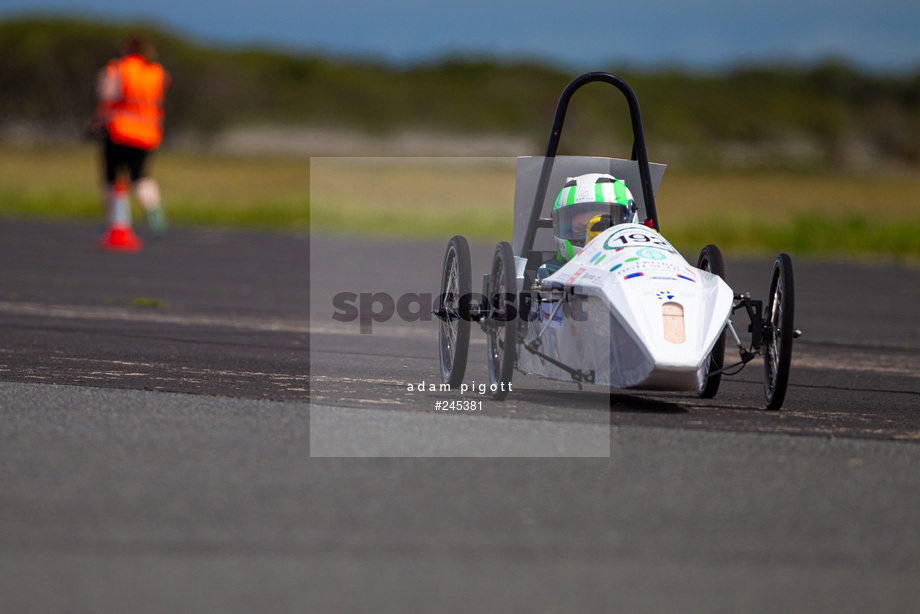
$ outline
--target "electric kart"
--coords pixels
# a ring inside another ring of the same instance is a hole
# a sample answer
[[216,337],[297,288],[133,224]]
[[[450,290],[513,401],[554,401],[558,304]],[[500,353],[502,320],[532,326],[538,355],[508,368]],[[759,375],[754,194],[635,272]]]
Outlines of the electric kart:
[[[784,401],[789,375],[793,339],[802,334],[794,328],[794,277],[790,256],[781,253],[774,262],[766,302],[733,292],[726,282],[723,256],[716,245],[704,246],[694,267],[689,264],[660,233],[654,196],[666,167],[648,161],[638,102],[627,82],[609,73],[588,73],[570,82],[559,99],[545,156],[517,159],[512,243],[499,242],[489,271],[483,277],[481,295],[474,294],[468,241],[458,234],[448,241],[437,309],[442,381],[452,387],[460,386],[466,367],[472,323],[477,323],[486,334],[490,391],[494,399],[503,400],[509,392],[513,369],[549,378],[621,389],[691,391],[706,399],[716,395],[723,375],[734,375],[760,354],[764,361],[764,387],[767,409],[779,409]],[[644,223],[620,223],[603,230],[553,274],[540,276],[538,269],[556,256],[551,213],[554,199],[569,178],[586,173],[607,173],[629,185]],[[613,84],[627,98],[634,140],[630,160],[556,155],[568,104],[575,91],[591,81]],[[738,348],[737,360],[726,361],[726,340]],[[746,330],[732,322],[737,313],[747,320]]]

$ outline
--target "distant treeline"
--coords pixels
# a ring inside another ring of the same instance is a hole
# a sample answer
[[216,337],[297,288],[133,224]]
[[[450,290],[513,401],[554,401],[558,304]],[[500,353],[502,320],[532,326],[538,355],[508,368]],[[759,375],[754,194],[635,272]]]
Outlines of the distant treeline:
[[[455,58],[407,67],[260,48],[222,48],[197,44],[157,27],[98,23],[69,19],[18,19],[0,22],[0,135],[19,125],[57,135],[75,135],[93,112],[95,75],[129,35],[141,30],[151,38],[174,81],[167,99],[167,136],[195,134],[205,138],[239,125],[313,126],[384,135],[408,130],[444,133],[525,136],[544,144],[560,92],[575,75],[547,65],[476,58]],[[625,78],[637,93],[653,158],[677,157],[702,164],[759,164],[858,165],[895,162],[920,166],[920,72],[912,75],[866,75],[845,63],[829,62],[815,66],[774,65],[739,68],[715,74],[676,70],[635,71],[615,66],[585,67],[613,72]],[[628,155],[630,136],[626,107],[617,91],[597,83],[576,94],[567,119],[561,151],[594,155]]]

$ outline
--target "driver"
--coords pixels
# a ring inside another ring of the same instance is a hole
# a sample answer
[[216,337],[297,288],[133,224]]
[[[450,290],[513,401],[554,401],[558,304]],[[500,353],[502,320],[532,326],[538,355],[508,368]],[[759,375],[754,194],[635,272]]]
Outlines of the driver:
[[638,208],[631,193],[623,181],[608,174],[592,173],[568,179],[557,198],[553,210],[553,227],[557,250],[555,258],[538,268],[537,278],[542,279],[554,273],[584,248],[588,241],[588,234],[592,238],[607,228],[621,223],[638,223]]

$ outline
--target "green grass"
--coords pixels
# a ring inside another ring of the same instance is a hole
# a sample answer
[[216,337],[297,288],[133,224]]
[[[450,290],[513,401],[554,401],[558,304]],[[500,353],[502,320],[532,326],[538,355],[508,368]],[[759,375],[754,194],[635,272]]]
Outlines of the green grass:
[[[186,153],[158,152],[151,158],[150,170],[159,183],[165,208],[173,225],[210,225],[305,230],[309,227],[309,165],[305,159],[219,157]],[[4,146],[0,158],[0,215],[19,218],[100,221],[102,217],[99,159],[97,149],[89,144],[62,149],[18,148]]]
[[715,243],[731,251],[786,251],[791,253],[832,256],[880,256],[899,259],[915,259],[920,253],[920,176],[916,173],[888,172],[879,174],[763,172],[749,172],[665,175],[657,200],[662,231],[676,246]]
[[670,225],[662,228],[663,233],[682,252],[689,247],[712,243],[732,252],[784,252],[817,256],[862,258],[874,256],[900,260],[915,260],[920,254],[920,220],[870,219],[852,214],[836,217],[821,213],[798,212],[790,216],[763,220],[750,218],[738,220],[732,217],[707,217],[685,226]]
[[[338,233],[357,236],[445,239],[456,233],[487,242],[511,239],[514,168],[511,160],[337,158],[247,157],[208,156],[162,150],[153,159],[152,173],[158,178],[172,225],[211,225]],[[729,252],[763,251],[826,256],[884,257],[911,261],[920,257],[920,174],[914,172],[858,173],[798,173],[786,171],[751,171],[691,173],[672,169],[667,172],[657,197],[662,232],[682,251],[713,242]],[[0,217],[101,221],[96,149],[87,145],[53,150],[5,147],[0,152]]]
[[510,236],[513,221],[514,167],[511,158],[477,159],[446,158],[440,159],[402,158],[319,158],[311,161],[311,222],[316,229],[391,236],[422,237],[448,237],[460,233],[474,238],[497,239]]
[[[734,253],[787,251],[792,253],[834,256],[881,256],[900,259],[920,257],[920,175],[913,173],[891,173],[881,176],[828,173],[805,174],[783,171],[684,173],[668,170],[656,199],[663,234],[682,251],[712,243]],[[514,167],[503,158],[486,165],[446,163],[437,166],[428,161],[402,160],[384,164],[375,159],[322,159],[311,164],[313,228],[385,236],[435,237],[446,239],[454,234],[490,241],[511,239],[514,190]],[[372,200],[364,195],[373,192]]]

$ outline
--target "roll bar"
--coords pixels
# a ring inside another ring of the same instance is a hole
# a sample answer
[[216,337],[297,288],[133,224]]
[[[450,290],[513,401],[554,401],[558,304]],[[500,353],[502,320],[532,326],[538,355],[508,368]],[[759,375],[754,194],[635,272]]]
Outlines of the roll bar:
[[659,225],[643,129],[638,101],[631,87],[622,79],[612,74],[604,72],[591,72],[576,78],[565,88],[557,104],[552,129],[547,146],[533,207],[529,218],[522,248],[522,255],[529,254],[533,248],[534,240],[547,190],[569,102],[574,92],[587,83],[598,82],[608,83],[618,88],[626,98],[629,108],[634,140],[630,159],[638,162],[642,190],[647,214],[655,230],[659,231]]

